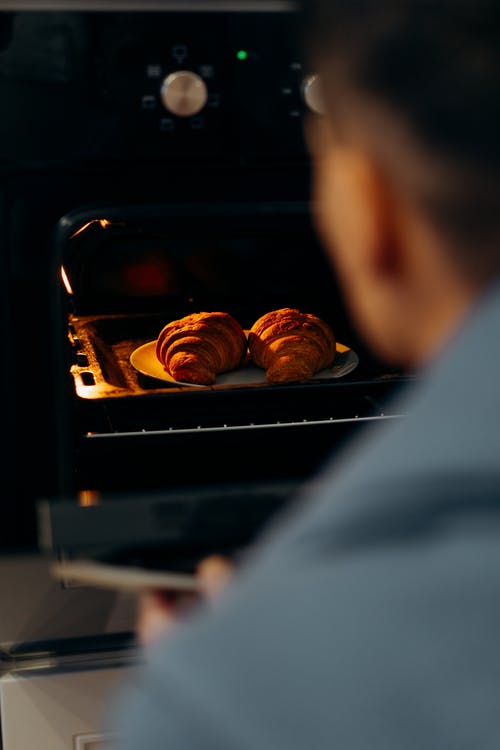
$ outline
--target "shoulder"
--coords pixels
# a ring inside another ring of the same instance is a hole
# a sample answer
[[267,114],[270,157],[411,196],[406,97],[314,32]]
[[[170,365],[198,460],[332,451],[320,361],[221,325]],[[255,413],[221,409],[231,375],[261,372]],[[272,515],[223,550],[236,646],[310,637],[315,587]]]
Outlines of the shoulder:
[[[394,539],[381,545],[365,544],[339,550],[322,546],[303,549],[301,554],[256,560],[243,570],[227,593],[154,650],[141,678],[140,704],[132,708],[127,723],[135,714],[139,725],[165,738],[165,746],[198,748],[245,747],[297,750],[313,746],[326,747],[334,735],[344,747],[373,747],[373,738],[383,733],[385,748],[441,748],[449,745],[449,719],[452,715],[457,736],[471,737],[470,707],[480,725],[500,738],[500,726],[491,705],[477,703],[477,693],[487,685],[499,685],[500,659],[496,645],[500,606],[497,595],[500,560],[498,525],[477,520],[472,526],[454,522],[423,532],[411,540]],[[409,721],[416,731],[409,746],[406,735]],[[425,728],[432,715],[434,719],[428,736]],[[177,734],[184,740],[177,746]]]

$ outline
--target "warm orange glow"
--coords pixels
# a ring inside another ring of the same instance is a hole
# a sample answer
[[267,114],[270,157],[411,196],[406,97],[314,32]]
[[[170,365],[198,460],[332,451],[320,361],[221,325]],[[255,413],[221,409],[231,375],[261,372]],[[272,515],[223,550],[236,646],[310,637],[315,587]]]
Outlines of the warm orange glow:
[[69,295],[73,295],[73,291],[68,277],[63,266],[61,266],[60,272],[62,281],[66,290]]
[[82,233],[90,226],[95,222],[91,221],[85,224],[77,230],[71,235],[71,239],[72,239]]
[[83,225],[71,235],[70,239],[72,239],[79,235],[85,231],[91,226],[97,223],[104,229],[105,229],[111,225],[111,221],[104,219],[95,219],[87,222]]
[[81,490],[78,494],[78,505],[85,507],[95,506],[100,504],[100,493],[95,490]]

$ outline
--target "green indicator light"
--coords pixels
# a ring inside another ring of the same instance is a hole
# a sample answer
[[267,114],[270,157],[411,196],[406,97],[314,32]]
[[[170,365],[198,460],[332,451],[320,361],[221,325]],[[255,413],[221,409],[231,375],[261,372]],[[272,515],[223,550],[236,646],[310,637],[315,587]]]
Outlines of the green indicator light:
[[248,57],[248,52],[245,50],[241,49],[237,51],[236,56],[238,60],[243,61],[247,59]]

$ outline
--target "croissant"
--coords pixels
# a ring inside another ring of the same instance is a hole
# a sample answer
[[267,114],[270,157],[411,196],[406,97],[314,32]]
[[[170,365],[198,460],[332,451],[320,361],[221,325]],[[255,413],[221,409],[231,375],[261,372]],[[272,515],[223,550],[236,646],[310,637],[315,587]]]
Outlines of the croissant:
[[194,384],[209,385],[215,383],[217,374],[236,368],[244,359],[247,349],[247,342],[245,332],[237,320],[226,312],[200,312],[188,315],[180,319],[172,321],[163,327],[156,342],[156,356],[166,371],[173,379]]
[[266,313],[255,321],[248,334],[248,343],[249,353],[254,363],[266,370],[266,379],[270,384],[306,381],[333,362],[336,352],[336,340],[333,332],[329,325],[314,314],[304,313],[294,308],[283,308]]

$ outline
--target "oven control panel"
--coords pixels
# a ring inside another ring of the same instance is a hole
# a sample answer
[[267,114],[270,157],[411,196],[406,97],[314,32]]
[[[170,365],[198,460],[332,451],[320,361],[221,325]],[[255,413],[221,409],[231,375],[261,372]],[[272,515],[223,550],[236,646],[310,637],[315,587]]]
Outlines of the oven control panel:
[[89,161],[124,160],[183,162],[206,160],[225,163],[297,162],[306,158],[303,131],[304,113],[320,111],[316,77],[301,58],[297,18],[293,10],[274,12],[179,12],[157,11],[0,13],[2,28],[0,55],[0,87],[3,101],[10,103],[0,125],[0,159],[52,164],[77,159]]
[[182,14],[151,16],[113,18],[110,27],[101,17],[93,30],[99,91],[102,99],[135,122],[145,148],[152,147],[163,152],[199,155],[203,153],[229,158],[257,159],[273,156],[296,158],[303,152],[302,120],[309,98],[308,71],[304,71],[296,43],[295,15],[289,11],[280,13]]

